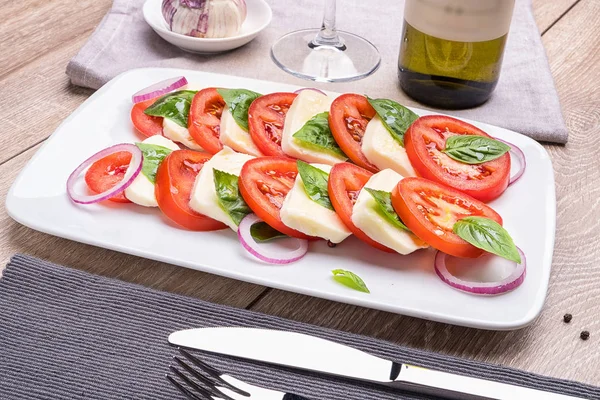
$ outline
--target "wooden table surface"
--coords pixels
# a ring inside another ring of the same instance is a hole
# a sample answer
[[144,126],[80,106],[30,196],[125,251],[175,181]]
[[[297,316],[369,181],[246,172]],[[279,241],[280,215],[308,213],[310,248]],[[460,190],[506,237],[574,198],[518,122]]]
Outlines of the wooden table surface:
[[[3,266],[13,254],[20,252],[76,268],[152,287],[337,329],[368,335],[401,344],[482,361],[492,362],[556,377],[600,385],[600,151],[597,144],[600,136],[600,0],[534,0],[534,11],[557,87],[570,134],[567,146],[546,145],[554,163],[557,195],[557,228],[553,267],[546,303],[541,316],[529,327],[513,332],[494,332],[459,327],[421,320],[276,290],[101,249],[45,235],[20,225],[8,217],[4,208],[0,206],[0,262]],[[23,2],[0,0],[0,155],[0,202],[4,204],[6,193],[19,171],[57,126],[93,92],[70,85],[64,71],[68,61],[80,48],[111,5],[111,0],[30,0]],[[592,335],[586,342],[579,338],[581,330],[588,330]],[[570,324],[562,323],[562,316],[568,312],[574,316]]]

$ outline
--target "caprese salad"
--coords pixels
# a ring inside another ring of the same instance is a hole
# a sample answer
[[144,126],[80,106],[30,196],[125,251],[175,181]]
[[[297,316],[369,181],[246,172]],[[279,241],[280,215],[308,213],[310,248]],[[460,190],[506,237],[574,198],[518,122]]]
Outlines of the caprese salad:
[[[376,250],[404,255],[429,247],[436,248],[435,271],[442,280],[456,289],[475,294],[496,295],[516,289],[525,279],[525,256],[502,226],[502,217],[485,203],[498,197],[524,173],[526,159],[518,147],[494,138],[475,126],[449,116],[433,115],[420,117],[409,109],[390,99],[374,99],[358,94],[343,94],[335,99],[316,89],[304,89],[296,92],[262,94],[242,88],[209,88],[190,90],[184,77],[177,77],[146,88],[134,95],[131,120],[135,128],[145,139],[140,142],[119,144],[103,150],[83,162],[68,178],[67,192],[72,201],[81,205],[104,201],[131,202],[147,207],[158,207],[166,217],[182,228],[194,231],[209,231],[228,228],[237,232],[240,242],[247,251],[264,262],[282,264],[297,261],[307,253],[309,241],[323,239],[332,247],[353,235]],[[511,275],[495,282],[466,282],[452,274],[446,264],[447,256],[474,258],[486,254],[511,260],[515,266]],[[333,270],[336,279],[356,289],[369,292],[363,280],[349,271]],[[264,242],[283,238],[294,241],[297,246],[265,246]],[[519,159],[520,171],[511,178],[511,154]],[[77,193],[74,188],[82,176],[90,193]]]

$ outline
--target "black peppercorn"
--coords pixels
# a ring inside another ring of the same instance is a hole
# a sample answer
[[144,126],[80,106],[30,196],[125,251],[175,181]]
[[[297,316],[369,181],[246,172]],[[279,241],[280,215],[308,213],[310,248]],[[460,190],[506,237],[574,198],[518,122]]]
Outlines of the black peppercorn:
[[566,323],[570,323],[572,319],[572,315],[569,313],[568,313],[564,315],[563,320]]
[[328,247],[333,248],[334,248],[338,245],[337,244],[332,242],[328,240],[327,243]]
[[588,331],[582,331],[580,335],[580,338],[583,340],[588,340],[590,336],[590,332]]

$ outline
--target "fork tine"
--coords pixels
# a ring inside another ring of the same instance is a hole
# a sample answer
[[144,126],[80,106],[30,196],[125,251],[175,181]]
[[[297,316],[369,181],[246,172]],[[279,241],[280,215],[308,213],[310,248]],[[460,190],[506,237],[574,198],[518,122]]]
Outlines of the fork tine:
[[187,351],[179,347],[179,351],[190,361],[196,366],[212,377],[222,385],[236,393],[246,397],[251,397],[250,393],[244,391],[234,386],[220,377],[221,373],[220,372],[191,354]]
[[169,375],[165,375],[168,380],[182,393],[190,400],[212,400],[211,397],[205,397],[201,398],[191,392],[186,388]]
[[[173,357],[175,361],[187,371],[195,378],[199,381],[207,386],[208,390],[200,386],[195,382],[190,379],[172,366],[170,366],[171,370],[176,373],[179,377],[187,383],[194,388],[199,391],[207,392],[209,396],[214,396],[222,398],[225,400],[236,400],[219,391],[215,386],[213,382],[199,373],[190,366],[183,361],[177,357]],[[207,395],[206,392],[202,394]]]
[[246,392],[241,389],[239,389],[228,382],[221,377],[221,373],[212,367],[191,354],[187,351],[179,347],[180,352],[197,367],[199,368],[215,379],[215,380],[228,389],[236,393],[245,397],[250,397],[250,393]]

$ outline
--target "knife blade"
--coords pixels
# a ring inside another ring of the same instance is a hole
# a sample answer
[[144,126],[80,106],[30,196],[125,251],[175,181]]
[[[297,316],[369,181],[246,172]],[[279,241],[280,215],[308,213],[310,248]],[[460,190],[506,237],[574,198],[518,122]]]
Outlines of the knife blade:
[[331,341],[295,332],[252,328],[230,327],[201,328],[178,331],[171,334],[167,340],[173,345],[273,364],[380,384],[414,392],[439,396],[449,399],[466,400],[513,400],[517,399],[540,400],[563,400],[580,398],[471,377],[393,362],[367,353],[357,349]]

